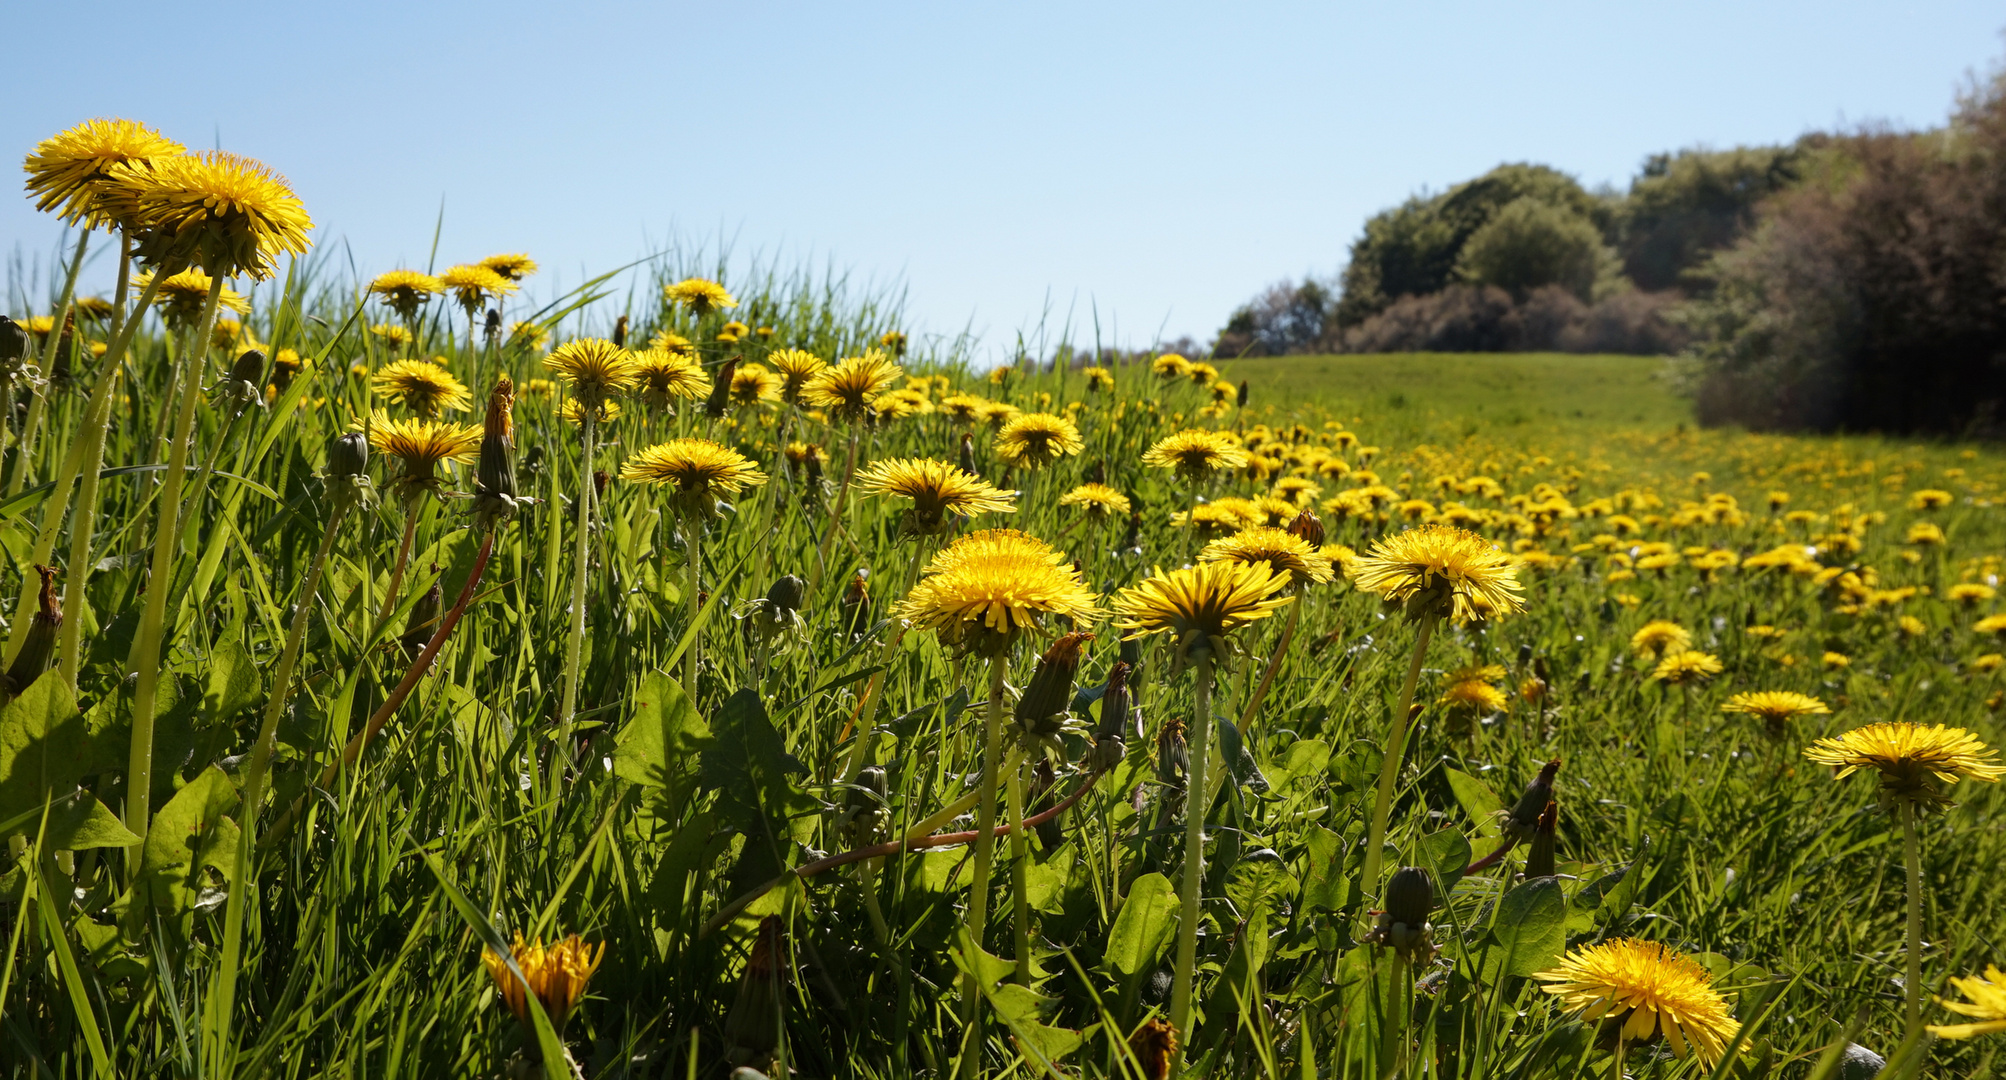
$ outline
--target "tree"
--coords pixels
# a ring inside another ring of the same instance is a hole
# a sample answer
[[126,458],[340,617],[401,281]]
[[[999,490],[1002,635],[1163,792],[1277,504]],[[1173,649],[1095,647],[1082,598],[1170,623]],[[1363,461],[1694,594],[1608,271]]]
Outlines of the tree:
[[1729,246],[1750,228],[1762,201],[1790,187],[1800,178],[1806,154],[1823,139],[1814,135],[1793,146],[1741,147],[1719,152],[1692,149],[1651,156],[1633,182],[1619,212],[1620,249],[1626,273],[1640,289],[1659,290],[1696,284],[1688,274],[1700,266],[1711,253]]
[[1615,254],[1603,242],[1602,233],[1586,216],[1573,209],[1525,195],[1501,208],[1466,240],[1454,266],[1457,278],[1472,284],[1497,286],[1522,299],[1534,289],[1550,285],[1560,286],[1586,302],[1593,297],[1598,278],[1615,276]]

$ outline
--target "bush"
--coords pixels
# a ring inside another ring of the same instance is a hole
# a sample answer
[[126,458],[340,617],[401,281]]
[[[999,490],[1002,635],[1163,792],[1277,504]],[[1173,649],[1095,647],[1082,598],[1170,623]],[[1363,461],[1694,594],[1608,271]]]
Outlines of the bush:
[[1815,156],[1805,182],[1765,205],[1757,229],[1708,265],[1712,294],[1690,306],[1681,316],[1697,333],[1693,352],[1705,368],[1700,397],[1702,421],[1755,427],[1998,434],[2006,430],[2006,315],[2000,301],[2006,290],[2006,76],[1969,95],[1944,131],[1914,134],[1873,131],[1834,141]]
[[1458,279],[1473,284],[1498,286],[1520,297],[1539,287],[1557,286],[1584,300],[1589,299],[1606,267],[1613,276],[1614,253],[1603,242],[1601,233],[1587,217],[1574,210],[1526,196],[1507,204],[1469,237],[1458,256],[1456,266]]
[[1684,346],[1684,332],[1666,317],[1679,298],[1674,293],[1621,292],[1589,305],[1563,286],[1547,286],[1531,291],[1523,301],[1514,301],[1510,293],[1494,286],[1455,285],[1432,295],[1402,298],[1356,327],[1343,331],[1337,343],[1344,352],[1396,352],[1419,351],[1462,352],[1549,351],[1594,353],[1669,354]]

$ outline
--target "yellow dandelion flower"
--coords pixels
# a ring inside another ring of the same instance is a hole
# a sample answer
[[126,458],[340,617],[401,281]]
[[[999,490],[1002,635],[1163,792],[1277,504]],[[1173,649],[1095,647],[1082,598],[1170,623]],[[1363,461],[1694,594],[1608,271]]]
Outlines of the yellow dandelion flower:
[[890,459],[877,462],[857,475],[856,484],[866,493],[904,499],[912,503],[903,520],[907,532],[918,535],[936,534],[951,525],[954,519],[992,512],[1015,513],[1014,497],[959,469],[956,465],[935,459]]
[[543,357],[542,366],[569,383],[579,399],[595,405],[603,398],[632,388],[639,377],[637,360],[630,351],[605,339],[583,338],[567,342]]
[[380,369],[372,378],[372,388],[393,402],[408,406],[422,418],[431,420],[444,411],[468,411],[473,401],[469,389],[443,367],[428,361],[405,359],[396,361]]
[[720,284],[705,279],[689,278],[675,284],[664,286],[663,293],[666,302],[684,306],[699,317],[706,316],[716,311],[738,307],[738,301]]
[[506,253],[492,255],[475,264],[490,270],[513,282],[520,282],[523,278],[536,274],[539,269],[538,265],[529,255],[522,253]]
[[24,163],[28,194],[36,200],[36,210],[55,213],[67,222],[91,229],[119,223],[114,175],[119,169],[147,169],[156,161],[185,154],[186,147],[141,123],[128,120],[99,118],[86,121],[38,143]]
[[[161,279],[157,288],[155,304],[166,321],[175,326],[191,326],[199,316],[212,284],[212,276],[198,268],[191,268]],[[225,284],[219,295],[218,310],[247,314],[250,309],[249,300]],[[153,272],[144,271],[134,276],[133,287],[141,292],[154,278]]]
[[556,391],[556,383],[546,379],[529,379],[523,385],[523,393],[539,396],[548,396]]
[[1306,541],[1278,527],[1260,526],[1209,542],[1198,556],[1199,563],[1227,561],[1249,564],[1263,564],[1289,575],[1285,587],[1300,588],[1312,583],[1323,584],[1333,580],[1334,572],[1329,559]]
[[1113,389],[1115,382],[1114,373],[1105,367],[1091,366],[1083,369],[1082,373],[1088,390],[1092,392],[1102,392]]
[[1378,593],[1389,602],[1405,604],[1410,616],[1439,615],[1464,623],[1523,610],[1523,599],[1512,558],[1479,535],[1449,526],[1429,525],[1395,534],[1376,543],[1370,552],[1357,561],[1351,580],[1362,591]]
[[1935,546],[1944,544],[1947,539],[1941,527],[1932,522],[1916,522],[1907,529],[1904,540],[1907,544],[1921,546]]
[[846,421],[862,420],[869,411],[872,401],[904,373],[885,353],[872,349],[859,356],[846,358],[814,375],[804,385],[801,395],[804,404],[827,409],[834,418]]
[[733,343],[742,339],[750,331],[746,324],[736,321],[730,321],[723,325],[716,335],[715,340],[725,343]]
[[1885,807],[1903,801],[1929,809],[1945,807],[1950,801],[1945,785],[1965,779],[1996,783],[2006,772],[2006,765],[1997,764],[1996,751],[1965,729],[1940,725],[1928,726],[1898,721],[1869,724],[1835,737],[1819,739],[1803,751],[1806,759],[1834,767],[1839,778],[1870,768],[1880,773],[1880,798]]
[[408,321],[414,318],[419,308],[433,297],[446,294],[446,286],[439,277],[405,269],[396,269],[379,275],[371,281],[367,292],[379,298],[401,317]]
[[1661,619],[1648,622],[1632,635],[1630,643],[1633,650],[1642,656],[1653,657],[1663,654],[1685,651],[1691,645],[1691,634],[1676,622]]
[[1720,709],[1722,713],[1747,715],[1760,719],[1773,734],[1780,734],[1790,721],[1801,716],[1830,714],[1830,708],[1821,700],[1812,696],[1790,691],[1754,691],[1734,694]]
[[1086,447],[1076,425],[1069,419],[1045,413],[1026,413],[1012,419],[1004,425],[995,438],[994,447],[998,457],[1013,467],[1031,470],[1044,469],[1064,457],[1080,453]]
[[649,345],[650,349],[695,357],[696,353],[694,343],[689,339],[668,329],[657,330],[652,337]]
[[984,409],[990,403],[980,396],[961,393],[946,395],[937,403],[937,410],[959,425],[971,426],[984,420]]
[[1475,679],[1465,679],[1449,682],[1437,703],[1451,709],[1472,713],[1493,713],[1502,711],[1508,706],[1508,698],[1504,691],[1489,682]]
[[1850,658],[1844,654],[1833,651],[1825,651],[1821,656],[1821,665],[1829,670],[1836,670],[1849,667],[1851,663]]
[[733,373],[728,395],[732,404],[743,407],[757,406],[779,403],[783,378],[760,363],[745,363],[738,366]]
[[621,479],[661,485],[673,485],[680,510],[710,516],[715,513],[715,503],[719,498],[734,495],[744,487],[761,485],[766,479],[753,462],[729,447],[707,439],[697,438],[678,438],[640,451],[622,463]]
[[1063,554],[1038,539],[1013,529],[976,531],[955,541],[933,558],[920,581],[894,610],[898,617],[934,632],[942,644],[959,652],[988,657],[1004,655],[1022,633],[1041,630],[1047,617],[1090,619],[1099,614],[1094,594]]
[[[435,467],[444,462],[471,462],[477,453],[483,434],[481,426],[421,419],[394,419],[379,409],[371,416],[367,434],[372,450],[401,461],[402,471],[398,481],[411,495],[436,486]],[[352,431],[364,431],[359,421],[350,426]]]
[[893,421],[933,412],[933,406],[922,392],[908,388],[893,391],[878,396],[871,401],[871,416],[875,419]]
[[1229,432],[1193,429],[1178,432],[1158,440],[1142,457],[1142,463],[1154,467],[1171,469],[1181,478],[1194,483],[1206,481],[1219,472],[1241,469],[1247,464],[1250,455]]
[[140,224],[135,254],[150,263],[174,265],[188,263],[225,278],[243,274],[262,281],[276,274],[275,258],[286,254],[303,255],[311,245],[306,235],[314,225],[285,179],[258,161],[218,150],[198,154],[123,163],[113,167],[111,182],[117,187],[115,217]]
[[1977,583],[1961,583],[1951,586],[1946,593],[1947,599],[1968,606],[1974,606],[1979,603],[1991,600],[1996,597],[1996,589],[1989,585]]
[[1188,377],[1192,369],[1192,365],[1183,355],[1168,353],[1156,357],[1152,362],[1152,372],[1168,381]]
[[1911,509],[1919,511],[1931,511],[1952,505],[1956,498],[1950,492],[1938,489],[1923,489],[1912,492],[1907,503]]
[[1010,421],[1021,414],[1022,410],[1010,403],[999,401],[984,401],[981,407],[980,418],[990,429],[998,431]]
[[393,350],[401,350],[409,346],[414,340],[410,330],[402,325],[384,323],[371,326],[369,331],[371,335],[381,340]]
[[1151,576],[1118,594],[1114,602],[1118,628],[1129,631],[1125,640],[1168,632],[1180,663],[1195,651],[1206,651],[1223,662],[1232,647],[1227,635],[1245,624],[1270,616],[1274,610],[1294,600],[1287,592],[1288,574],[1267,564],[1217,560],[1165,573],[1159,567]]
[[1115,489],[1104,484],[1088,483],[1077,486],[1060,497],[1057,505],[1077,507],[1092,520],[1105,521],[1117,516],[1127,516],[1133,507],[1127,496]]
[[455,300],[471,319],[488,303],[516,292],[519,287],[515,282],[484,266],[476,264],[465,264],[451,267],[438,276],[441,286],[452,294]]
[[790,348],[775,351],[765,359],[782,378],[780,398],[789,405],[800,405],[802,391],[808,381],[829,366],[823,359],[803,350]]
[[663,408],[676,399],[699,399],[707,397],[712,389],[712,381],[693,354],[656,347],[639,353],[634,357],[634,378],[644,400],[651,408]]
[[1724,670],[1721,661],[1712,654],[1690,649],[1667,651],[1648,677],[1652,681],[1674,686],[1694,685],[1706,682]]
[[[581,426],[585,415],[585,408],[577,398],[566,398],[559,406],[557,413],[560,419],[575,426]],[[621,415],[622,411],[619,401],[610,399],[599,402],[595,408],[593,416],[595,423],[606,423],[616,419]]]
[[1712,1068],[1738,1040],[1739,1027],[1723,997],[1713,988],[1711,974],[1695,960],[1659,943],[1618,938],[1567,952],[1557,967],[1531,976],[1583,1020],[1620,1022],[1621,1041],[1632,1046],[1662,1037],[1677,1058],[1697,1057],[1705,1068]]
[[526,944],[520,933],[516,934],[511,952],[515,966],[523,975],[519,981],[505,959],[484,947],[482,960],[506,1006],[525,1028],[532,1024],[524,984],[535,995],[553,1027],[560,1033],[577,1003],[584,997],[587,984],[603,959],[605,943],[592,947],[575,934],[546,946],[539,942]]
[[1934,998],[1940,1006],[1960,1015],[1976,1018],[1976,1022],[1945,1025],[1927,1025],[1928,1032],[1940,1038],[1963,1039],[2006,1031],[2006,975],[1995,965],[1988,964],[1983,977],[1951,977],[1950,984],[1968,1000],[1959,1001]]

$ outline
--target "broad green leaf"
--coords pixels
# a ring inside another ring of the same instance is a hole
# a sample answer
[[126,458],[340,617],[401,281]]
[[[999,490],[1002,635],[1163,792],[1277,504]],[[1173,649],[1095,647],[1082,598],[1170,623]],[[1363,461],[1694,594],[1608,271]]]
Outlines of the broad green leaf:
[[1486,782],[1456,769],[1444,766],[1444,773],[1455,798],[1473,824],[1477,825],[1482,836],[1496,835],[1499,830],[1499,813],[1504,807],[1498,796]]
[[677,681],[662,672],[651,672],[641,679],[634,698],[632,716],[618,734],[613,758],[615,774],[633,783],[653,787],[668,787],[671,776],[694,768],[697,755],[711,743],[710,726],[699,716]]
[[[203,710],[209,723],[227,721],[259,699],[261,686],[259,675],[252,658],[241,642],[239,633],[225,633],[222,641],[210,652],[203,703]],[[241,631],[241,625],[234,625],[232,631]]]
[[1338,834],[1319,825],[1310,824],[1305,836],[1309,866],[1301,901],[1306,912],[1320,909],[1334,912],[1344,909],[1348,891],[1343,864],[1344,840]]
[[1138,878],[1133,884],[1109,934],[1105,960],[1114,972],[1126,978],[1133,978],[1156,967],[1171,941],[1177,922],[1177,902],[1170,880],[1160,873],[1151,873]]
[[139,843],[140,837],[133,833],[100,801],[87,792],[80,790],[72,796],[57,803],[60,808],[51,810],[42,842],[47,849],[77,851],[96,848],[125,848]]
[[1551,967],[1558,960],[1565,943],[1566,904],[1561,886],[1555,878],[1531,879],[1512,889],[1500,900],[1493,932],[1495,948],[1486,966],[1488,975],[1528,976]]
[[727,700],[717,713],[713,727],[715,738],[699,753],[699,775],[704,788],[719,792],[713,810],[722,825],[747,836],[737,865],[732,872],[730,886],[738,891],[778,875],[787,860],[789,841],[807,838],[820,804],[798,789],[789,777],[808,769],[789,752],[755,691],[743,688]]
[[1437,876],[1437,884],[1442,893],[1437,901],[1443,901],[1453,891],[1471,860],[1472,848],[1459,829],[1449,828],[1422,837],[1417,845],[1420,858]]
[[[45,674],[33,682],[22,694],[0,710],[0,821],[39,809],[51,796],[65,796],[75,789],[89,762],[90,738],[86,723],[60,674]],[[25,830],[17,826],[13,832],[31,832],[37,826],[31,823]]]
[[210,880],[212,870],[224,881],[233,870],[240,829],[227,814],[239,804],[239,793],[225,773],[212,765],[185,786],[157,812],[150,823],[126,924],[128,938],[137,941],[157,911],[162,924],[177,932],[177,943],[187,943],[197,899]]
[[1284,783],[1299,781],[1315,777],[1326,769],[1332,753],[1330,747],[1320,740],[1304,739],[1290,745],[1279,771],[1285,775]]

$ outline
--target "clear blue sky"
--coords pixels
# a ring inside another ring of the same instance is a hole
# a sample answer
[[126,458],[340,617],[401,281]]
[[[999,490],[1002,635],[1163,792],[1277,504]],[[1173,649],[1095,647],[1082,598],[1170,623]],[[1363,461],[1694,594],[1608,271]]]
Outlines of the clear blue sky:
[[[1282,277],[1336,271],[1366,216],[1424,188],[1439,189],[1508,160],[1543,161],[1593,184],[1624,184],[1647,153],[1684,146],[1771,142],[1869,120],[1919,127],[1941,122],[1962,79],[1999,57],[2006,10],[1996,3],[1316,4],[1014,4],[237,3],[21,3],[10,7],[0,146],[18,156],[46,135],[95,114],[140,118],[198,149],[216,145],[263,159],[290,177],[330,246],[346,242],[364,274],[424,259],[443,198],[442,261],[527,250],[550,270],[543,288],[630,261],[667,236],[736,238],[738,251],[833,260],[862,276],[908,284],[910,323],[938,333],[970,325],[997,347],[1050,312],[1083,325],[1093,306],[1129,345],[1187,333],[1204,340],[1249,295]],[[46,258],[57,228],[18,198],[0,200],[0,244]]]

